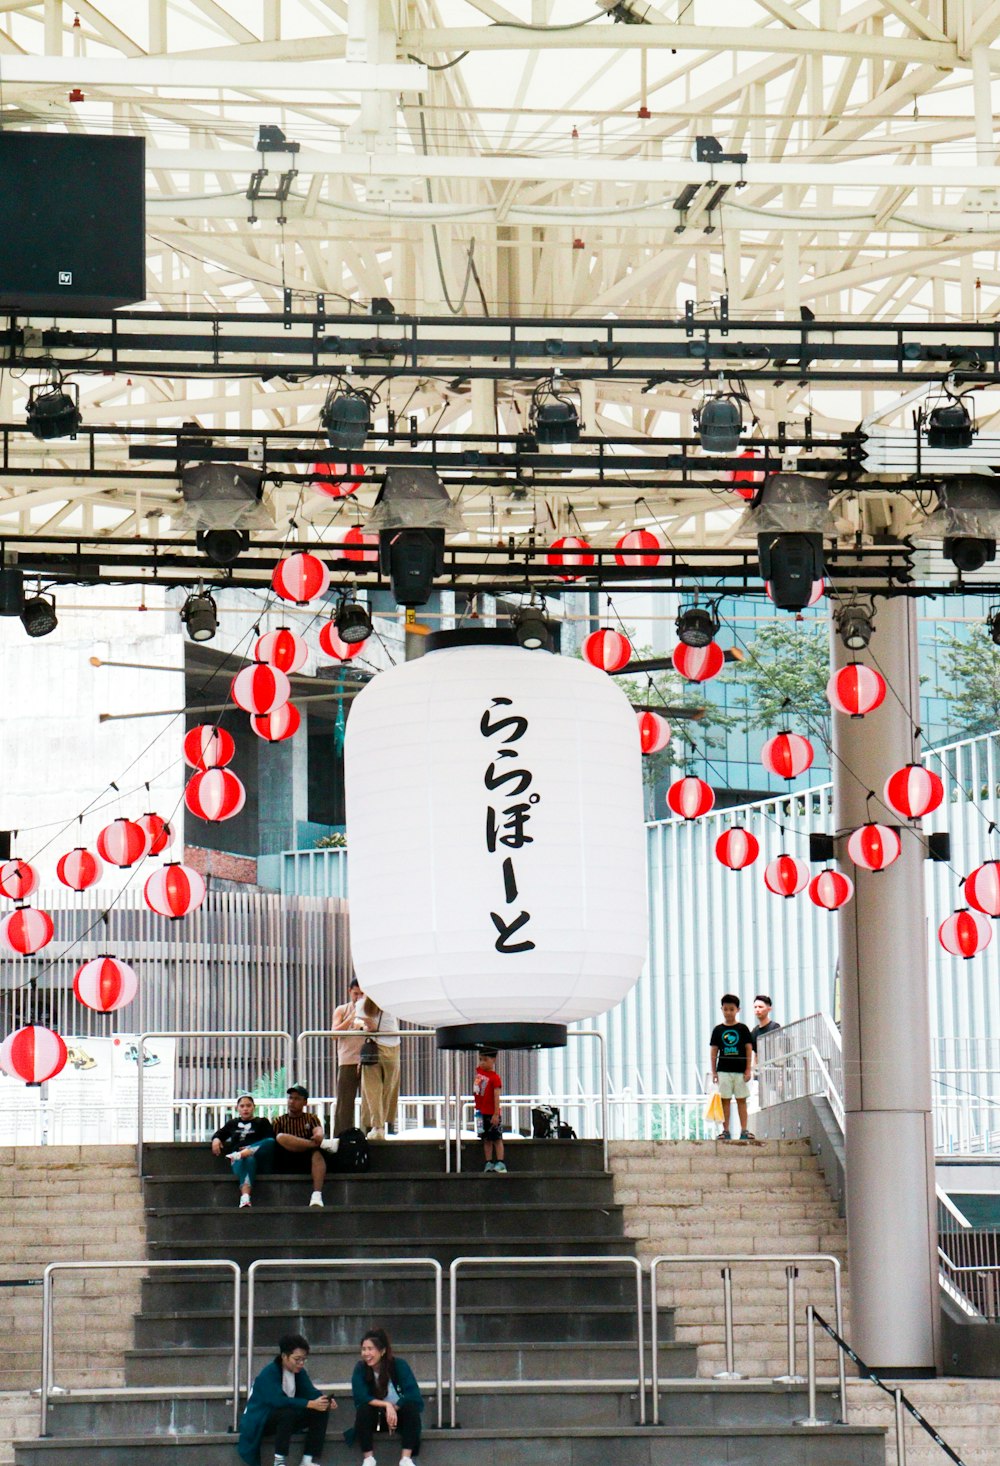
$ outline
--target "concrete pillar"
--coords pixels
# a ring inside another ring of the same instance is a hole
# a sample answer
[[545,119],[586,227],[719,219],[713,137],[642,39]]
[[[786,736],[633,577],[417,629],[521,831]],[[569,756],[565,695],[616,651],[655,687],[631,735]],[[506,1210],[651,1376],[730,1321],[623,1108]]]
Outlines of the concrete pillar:
[[[857,657],[879,667],[891,687],[882,706],[864,719],[833,716],[835,827],[841,838],[837,849],[856,884],[855,897],[839,914],[843,1057],[845,1081],[847,1210],[852,1344],[875,1372],[907,1374],[934,1371],[939,1327],[934,1160],[931,1115],[931,1058],[923,846],[911,827],[903,827],[901,858],[881,874],[852,869],[843,847],[849,832],[869,820],[896,825],[899,819],[881,803],[885,779],[895,768],[919,758],[919,700],[914,600],[904,597],[880,598],[869,652]],[[835,669],[853,659],[833,630],[832,659]]]

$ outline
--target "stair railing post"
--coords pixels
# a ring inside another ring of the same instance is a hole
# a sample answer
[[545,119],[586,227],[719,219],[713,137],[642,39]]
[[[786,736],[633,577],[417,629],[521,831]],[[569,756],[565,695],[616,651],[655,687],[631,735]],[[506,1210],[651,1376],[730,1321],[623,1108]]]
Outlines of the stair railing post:
[[775,1383],[803,1383],[803,1376],[797,1372],[796,1349],[796,1280],[798,1276],[798,1267],[789,1263],[785,1268],[786,1276],[786,1288],[787,1372],[783,1375],[776,1377]]
[[39,1434],[42,1438],[47,1435],[48,1402],[52,1379],[52,1263],[45,1267],[43,1275],[43,1301],[40,1398]]
[[[848,1406],[846,1368],[846,1357],[843,1349],[838,1346],[837,1350],[839,1390],[840,1394],[840,1423],[848,1425]],[[839,1259],[833,1257],[834,1279],[835,1313],[837,1332],[841,1339],[845,1338],[843,1313],[841,1265]]]
[[652,1414],[651,1421],[653,1425],[659,1424],[659,1397],[658,1342],[659,1325],[657,1287],[657,1271],[660,1259],[654,1257],[650,1266],[650,1336],[651,1358],[651,1404]]
[[893,1391],[895,1410],[895,1422],[897,1466],[906,1466],[905,1417],[903,1403],[903,1390],[897,1387]]
[[808,1417],[795,1422],[799,1427],[818,1427],[828,1423],[817,1418],[817,1387],[815,1333],[815,1310],[813,1304],[808,1304],[806,1311],[807,1376],[808,1390]]
[[735,1370],[732,1286],[732,1268],[727,1264],[721,1270],[723,1289],[725,1345],[725,1370],[715,1374],[714,1378],[724,1380],[737,1380],[742,1377]]
[[234,1434],[238,1433],[240,1416],[241,1326],[241,1272],[238,1264],[231,1263],[233,1270],[233,1348],[232,1371],[233,1404],[232,1409],[232,1430]]

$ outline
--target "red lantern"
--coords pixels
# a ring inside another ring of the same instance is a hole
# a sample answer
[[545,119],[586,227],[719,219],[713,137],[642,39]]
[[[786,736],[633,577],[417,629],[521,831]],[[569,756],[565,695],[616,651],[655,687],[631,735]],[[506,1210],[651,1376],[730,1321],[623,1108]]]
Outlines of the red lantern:
[[694,820],[706,814],[713,808],[715,800],[714,791],[707,783],[697,777],[685,776],[670,785],[666,795],[668,805],[674,813],[686,820]]
[[[591,566],[595,563],[595,557],[588,543],[581,538],[570,536],[557,538],[550,547],[547,556],[547,562],[550,566],[558,568],[583,568]],[[581,578],[579,575],[565,574],[557,577],[564,582],[571,582]]]
[[11,951],[20,955],[31,955],[42,949],[52,940],[54,929],[52,918],[45,909],[23,906],[12,911],[0,921],[0,941]]
[[970,906],[990,917],[1000,917],[1000,862],[992,860],[975,869],[966,879],[963,886],[964,897]]
[[891,809],[902,818],[912,820],[919,819],[937,809],[944,800],[944,783],[938,775],[921,764],[909,764],[894,772],[887,780],[884,787],[884,799]]
[[806,888],[810,879],[810,870],[808,864],[804,861],[783,853],[767,864],[764,871],[764,881],[769,891],[785,898],[792,898]]
[[760,849],[759,842],[753,834],[741,826],[734,826],[720,834],[715,843],[714,852],[718,861],[731,870],[740,871],[757,860]]
[[662,546],[656,535],[645,529],[639,529],[628,532],[620,538],[616,545],[615,560],[618,565],[628,567],[652,567],[659,563]]
[[[727,471],[726,478],[736,493],[746,500],[752,499],[756,491],[756,486],[763,482],[765,475],[763,471],[747,468]],[[757,450],[749,448],[739,455],[740,459],[752,461],[759,458]]]
[[312,481],[312,489],[324,495],[336,499],[354,494],[361,484],[365,472],[364,465],[335,462],[316,462],[312,468],[317,476]]
[[582,657],[595,667],[608,673],[614,673],[625,667],[632,658],[632,646],[627,637],[613,630],[602,629],[588,635],[582,644]]
[[148,853],[152,855],[159,855],[172,843],[175,832],[171,824],[155,813],[150,812],[143,815],[137,822],[147,835],[149,842]]
[[342,557],[348,561],[377,564],[379,560],[379,536],[374,533],[367,533],[359,526],[352,526],[346,531],[341,542]]
[[263,663],[256,663],[245,667],[232,679],[231,696],[234,703],[245,711],[254,714],[268,714],[288,701],[291,690],[289,680],[285,673],[276,668]]
[[218,725],[198,725],[188,731],[184,738],[183,747],[185,762],[200,772],[212,767],[222,767],[229,763],[235,754],[235,743],[230,733]]
[[21,1079],[28,1084],[39,1085],[56,1076],[64,1068],[68,1057],[66,1044],[58,1032],[39,1025],[28,1025],[12,1032],[0,1046],[0,1068],[10,1075]]
[[[814,606],[821,600],[825,592],[826,586],[825,580],[821,579],[813,582],[809,599],[806,606]],[[774,599],[771,582],[765,582],[765,589],[769,598],[773,601]]]
[[325,654],[335,660],[342,662],[349,660],[363,652],[365,648],[365,642],[346,643],[340,635],[334,620],[330,619],[321,626],[318,639],[320,647]]
[[99,854],[105,861],[122,869],[130,868],[148,853],[150,841],[147,832],[139,823],[119,817],[99,833],[96,843]]
[[938,933],[939,942],[945,950],[954,956],[970,960],[989,945],[992,939],[992,929],[986,917],[977,911],[962,909],[956,911],[941,924]]
[[292,737],[298,731],[301,721],[299,712],[293,703],[289,702],[269,714],[251,716],[250,725],[255,734],[266,741],[273,743]]
[[73,985],[76,998],[82,1005],[99,1012],[110,1012],[124,1007],[135,998],[138,988],[138,979],[132,967],[111,956],[104,955],[82,965],[76,974]]
[[883,871],[900,856],[901,842],[899,834],[890,827],[876,823],[868,823],[851,833],[847,847],[849,857],[856,866],[875,872]]
[[831,911],[839,909],[851,899],[854,893],[854,883],[850,878],[838,870],[830,868],[822,871],[810,880],[808,891],[810,899],[818,906]]
[[294,554],[279,561],[275,567],[272,576],[272,587],[277,595],[287,601],[302,605],[323,595],[328,588],[330,579],[329,571],[323,561],[316,556],[307,552]]
[[37,870],[26,862],[15,858],[0,864],[0,894],[18,902],[24,900],[37,888],[38,882]]
[[835,672],[828,681],[826,690],[828,699],[834,709],[855,718],[863,717],[882,704],[886,695],[887,687],[885,680],[878,671],[858,662],[853,662]]
[[170,862],[154,872],[145,883],[144,899],[148,907],[156,913],[174,920],[179,920],[198,908],[205,900],[206,886],[203,877],[193,868],[178,862]]
[[84,847],[78,847],[61,857],[57,864],[56,873],[59,880],[68,887],[79,892],[89,888],[97,882],[103,873],[103,863]]
[[187,784],[184,795],[185,804],[192,814],[207,822],[221,822],[237,815],[245,804],[246,792],[241,780],[229,769],[211,769],[194,775]]
[[278,669],[287,675],[297,672],[307,661],[309,648],[306,641],[289,628],[281,627],[262,636],[257,640],[254,651],[254,657],[257,662],[269,665]]
[[715,677],[722,670],[724,663],[724,653],[716,642],[712,641],[703,647],[692,647],[680,642],[673,650],[672,659],[675,670],[688,681],[701,683]]
[[765,769],[777,776],[787,780],[793,779],[808,769],[813,764],[814,752],[809,739],[793,733],[782,732],[766,742],[761,751],[761,761]]
[[659,714],[646,711],[636,713],[642,754],[649,755],[657,753],[666,747],[670,740],[672,732],[669,722]]

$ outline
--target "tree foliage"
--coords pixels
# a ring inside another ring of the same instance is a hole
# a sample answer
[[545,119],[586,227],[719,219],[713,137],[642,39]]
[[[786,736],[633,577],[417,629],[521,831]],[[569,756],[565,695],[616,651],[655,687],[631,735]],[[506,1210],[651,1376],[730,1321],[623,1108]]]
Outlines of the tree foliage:
[[954,732],[961,736],[974,736],[1000,729],[1000,649],[993,643],[986,625],[978,624],[966,636],[944,631],[939,633],[938,642],[942,652],[941,661],[946,680],[940,690],[949,703],[951,717],[955,725]]
[[763,625],[745,651],[744,660],[727,671],[726,680],[739,688],[737,721],[746,729],[774,732],[786,727],[829,741],[830,735],[830,706],[826,696],[826,687],[830,674],[828,629],[825,620],[821,618],[798,620],[777,618]]

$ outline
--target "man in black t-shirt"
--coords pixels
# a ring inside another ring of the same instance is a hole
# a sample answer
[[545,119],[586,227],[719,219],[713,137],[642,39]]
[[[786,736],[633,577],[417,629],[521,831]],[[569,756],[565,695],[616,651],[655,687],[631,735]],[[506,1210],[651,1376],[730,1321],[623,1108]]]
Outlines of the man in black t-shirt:
[[745,1024],[737,1021],[740,1007],[739,998],[733,994],[724,994],[721,1001],[723,1023],[716,1025],[710,1038],[710,1051],[712,1082],[718,1085],[723,1107],[723,1128],[718,1138],[727,1142],[732,1138],[729,1126],[732,1098],[736,1099],[741,1129],[740,1140],[753,1139],[748,1129],[747,1100],[749,1093],[753,1047],[750,1031]]
[[757,1064],[758,1040],[764,1034],[781,1031],[781,1025],[771,1018],[772,998],[766,994],[756,994],[754,1001],[754,1012],[757,1022],[751,1032],[751,1038],[754,1054],[754,1068]]

